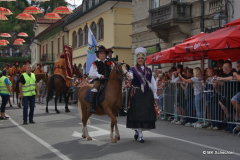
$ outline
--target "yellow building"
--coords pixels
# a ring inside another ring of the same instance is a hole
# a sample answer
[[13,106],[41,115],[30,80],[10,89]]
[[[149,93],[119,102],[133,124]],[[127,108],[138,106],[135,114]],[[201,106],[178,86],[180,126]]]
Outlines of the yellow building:
[[69,30],[69,44],[73,46],[73,62],[80,66],[84,73],[85,72],[86,60],[87,55],[88,33],[88,28],[86,24],[88,24],[92,31],[97,41],[98,45],[103,45],[107,48],[112,48],[114,52],[113,57],[116,57],[118,54],[118,60],[123,61],[128,64],[132,64],[131,48],[132,40],[130,36],[132,33],[132,25],[131,27],[132,19],[132,5],[131,0],[123,0],[117,1],[111,0],[83,0],[82,4],[82,8],[78,11],[67,18],[64,23],[64,27]]

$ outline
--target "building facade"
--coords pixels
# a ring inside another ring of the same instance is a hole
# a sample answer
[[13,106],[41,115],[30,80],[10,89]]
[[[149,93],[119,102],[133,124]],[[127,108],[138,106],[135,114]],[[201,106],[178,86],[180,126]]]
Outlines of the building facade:
[[[199,33],[204,32],[211,32],[221,28],[221,26],[229,21],[229,11],[227,7],[229,7],[228,0],[160,0],[140,0],[136,1],[133,1],[133,23],[132,27],[133,31],[132,37],[132,41],[133,65],[134,63],[134,52],[135,48],[140,47],[146,47],[149,55],[154,54],[150,51],[158,51],[166,49],[171,47],[180,43],[184,40]],[[201,61],[194,61],[192,62],[184,62],[181,64],[191,67],[201,66]],[[151,67],[155,68],[161,68],[165,71],[175,64],[160,64]],[[213,62],[209,60],[205,60],[204,67],[211,66]]]
[[64,22],[64,26],[69,30],[69,45],[72,45],[73,49],[73,63],[79,66],[83,73],[85,73],[86,62],[88,41],[88,29],[87,24],[91,29],[97,41],[98,45],[103,45],[108,48],[112,48],[114,51],[113,57],[118,56],[118,60],[126,63],[131,64],[131,44],[132,25],[131,27],[132,19],[132,6],[131,8],[132,0],[122,0],[118,1],[112,0],[83,0],[82,7],[78,12],[74,13]]

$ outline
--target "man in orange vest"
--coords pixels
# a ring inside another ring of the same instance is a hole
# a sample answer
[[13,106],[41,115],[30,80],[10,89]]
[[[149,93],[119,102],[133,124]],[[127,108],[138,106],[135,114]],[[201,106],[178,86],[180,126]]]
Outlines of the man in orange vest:
[[22,74],[26,72],[26,70],[25,66],[29,64],[30,64],[30,60],[28,59],[25,61],[25,65],[22,66],[20,73]]
[[12,86],[12,90],[13,92],[15,88],[16,90],[17,80],[17,76],[20,75],[20,68],[19,63],[20,65],[19,61],[16,60],[14,63],[14,67],[13,65],[12,70],[10,75],[10,77],[11,75],[10,80],[13,85]]
[[44,71],[41,67],[43,66],[41,65],[43,64],[39,63],[38,62],[37,67],[34,72],[36,74],[44,73]]

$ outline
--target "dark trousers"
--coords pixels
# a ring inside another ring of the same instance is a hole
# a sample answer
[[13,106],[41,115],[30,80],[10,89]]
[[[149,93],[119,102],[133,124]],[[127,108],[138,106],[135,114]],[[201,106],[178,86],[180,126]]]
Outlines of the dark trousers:
[[24,96],[23,99],[24,106],[23,109],[23,120],[26,121],[27,121],[28,117],[28,104],[30,103],[29,119],[29,121],[33,120],[34,111],[35,103],[35,95],[33,96]]
[[6,105],[9,99],[10,95],[1,95],[2,99],[1,112],[5,112]]

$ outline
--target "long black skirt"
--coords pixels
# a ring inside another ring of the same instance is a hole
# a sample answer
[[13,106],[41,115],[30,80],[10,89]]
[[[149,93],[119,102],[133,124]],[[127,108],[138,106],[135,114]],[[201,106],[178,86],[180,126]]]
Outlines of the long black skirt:
[[155,113],[154,102],[154,97],[152,92],[150,89],[148,92],[144,94],[140,89],[136,89],[135,93],[132,98],[130,103],[130,107],[127,113],[127,125],[126,123],[127,128],[136,128],[151,129],[155,129],[156,111]]

